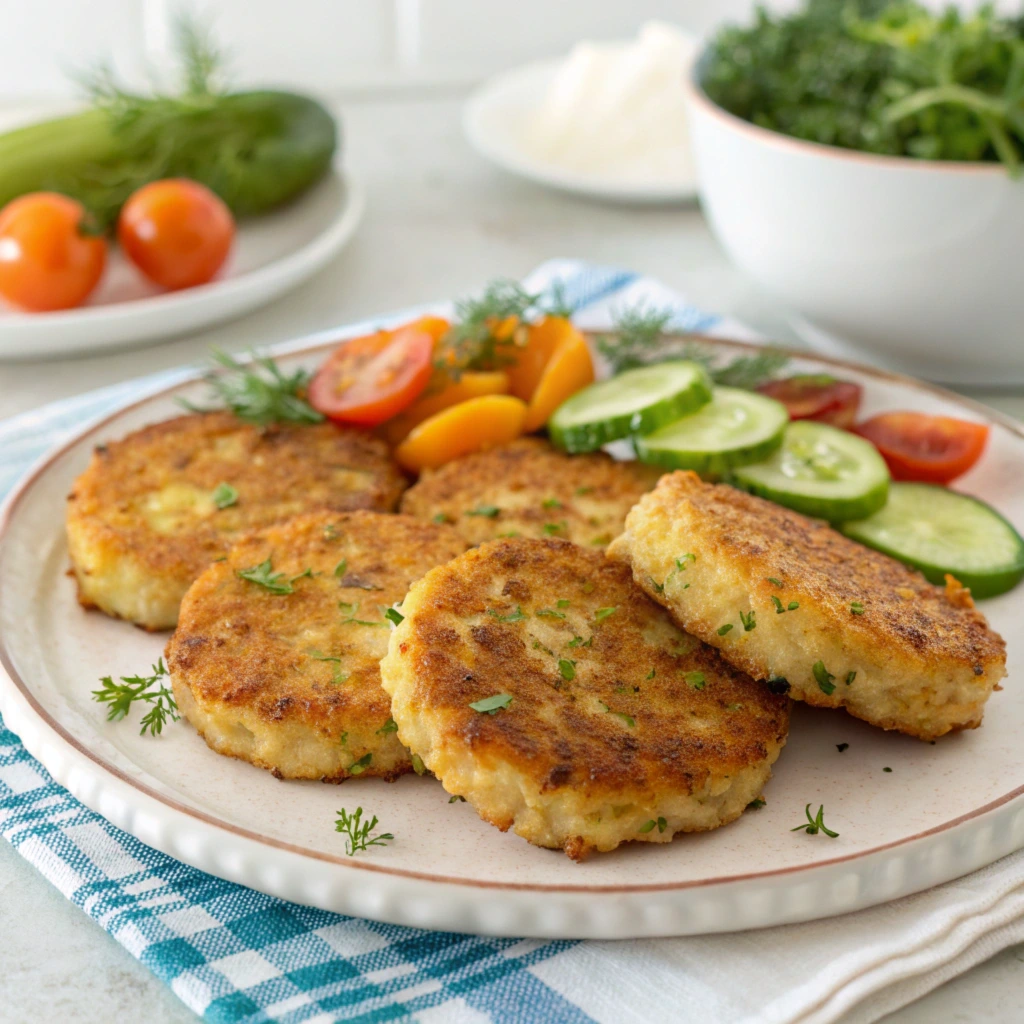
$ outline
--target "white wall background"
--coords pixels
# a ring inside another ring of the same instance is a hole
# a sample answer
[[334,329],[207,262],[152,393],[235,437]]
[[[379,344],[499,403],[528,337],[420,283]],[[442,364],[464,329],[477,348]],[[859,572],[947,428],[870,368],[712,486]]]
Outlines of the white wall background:
[[[474,81],[517,63],[561,53],[578,39],[629,37],[645,19],[661,18],[702,34],[722,21],[746,19],[755,0],[0,0],[0,104],[75,95],[70,73],[106,58],[129,82],[146,82],[148,69],[166,66],[171,24],[177,10],[192,9],[212,24],[230,59],[231,78],[239,83],[289,84],[327,93],[353,89],[406,88]],[[1008,11],[1021,11],[1021,0],[1000,0],[997,6]],[[769,0],[772,8],[795,7],[800,0]],[[961,0],[964,6],[976,6],[981,0]],[[945,0],[925,0],[939,7]]]

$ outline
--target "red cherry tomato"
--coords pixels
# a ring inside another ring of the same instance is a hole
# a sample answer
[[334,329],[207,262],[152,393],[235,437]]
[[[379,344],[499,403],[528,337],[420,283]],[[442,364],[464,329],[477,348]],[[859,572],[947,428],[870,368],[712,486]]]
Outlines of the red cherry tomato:
[[118,241],[127,258],[149,279],[161,287],[172,290],[191,287],[210,281],[225,262],[233,243],[235,224],[230,210],[216,194],[201,184],[185,179],[168,179],[147,184],[133,193],[121,210],[117,228]]
[[851,382],[839,380],[827,374],[807,374],[793,376],[761,385],[757,390],[761,393],[783,403],[788,409],[791,420],[809,419],[827,423],[843,429],[849,429],[855,421],[862,397],[862,386]]
[[894,479],[946,484],[965,473],[978,461],[984,449],[990,430],[987,425],[953,418],[906,411],[885,413],[872,417],[855,427],[854,431],[873,443],[885,460]]
[[0,294],[12,304],[27,311],[50,311],[70,308],[81,304],[93,290],[101,278],[106,260],[106,242],[102,237],[87,232],[88,218],[84,207],[73,199],[56,193],[38,192],[21,196],[8,204],[0,213]]
[[309,400],[315,408],[335,421],[366,426],[375,426],[389,419],[409,406],[422,394],[431,376],[434,339],[431,333],[414,323],[394,331],[383,331],[342,344],[319,370],[309,386]]

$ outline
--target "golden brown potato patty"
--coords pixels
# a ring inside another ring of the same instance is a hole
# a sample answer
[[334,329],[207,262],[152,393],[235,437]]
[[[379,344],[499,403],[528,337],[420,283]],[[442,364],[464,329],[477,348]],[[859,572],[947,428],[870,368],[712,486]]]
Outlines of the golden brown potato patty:
[[540,438],[524,438],[507,445],[458,459],[424,475],[403,497],[402,511],[419,517],[452,523],[471,545],[504,536],[551,537],[602,548],[621,532],[628,509],[657,481],[659,472],[635,462],[616,461],[604,453],[568,456]]
[[609,850],[628,840],[668,842],[675,832],[712,829],[737,817],[760,792],[787,736],[789,702],[727,665],[715,651],[674,627],[667,614],[633,584],[628,569],[594,552],[560,540],[509,539],[487,543],[430,572],[412,588],[401,607],[405,618],[395,631],[380,673],[402,741],[433,771],[450,793],[465,797],[489,823],[580,859],[593,849]]
[[395,506],[406,483],[381,441],[359,430],[340,428],[331,424],[253,426],[225,412],[187,415],[145,427],[120,440],[98,446],[86,471],[77,479],[69,496],[67,527],[69,549],[82,604],[152,629],[173,628],[182,596],[195,578],[242,534],[320,507],[341,511],[360,508],[390,512]]
[[224,561],[213,564],[193,584],[182,603],[180,622],[165,651],[178,707],[217,752],[247,760],[282,777],[340,781],[354,774],[392,779],[410,769],[410,757],[397,738],[388,696],[381,690],[379,664],[387,649],[391,625],[383,612],[405,596],[409,586],[431,568],[458,555],[466,546],[453,529],[406,517],[359,511],[345,514],[322,512],[306,515],[242,539]]
[[654,599],[668,608],[680,626],[719,649],[729,662],[758,679],[773,681],[795,698],[821,707],[839,707],[877,726],[930,740],[956,729],[976,727],[981,721],[986,700],[1005,673],[1006,645],[962,590],[953,585],[947,593],[895,560],[852,541],[826,525],[729,486],[703,483],[694,473],[678,472],[663,476],[656,489],[642,499],[628,516],[625,533],[612,544],[608,554],[631,565],[635,581]]

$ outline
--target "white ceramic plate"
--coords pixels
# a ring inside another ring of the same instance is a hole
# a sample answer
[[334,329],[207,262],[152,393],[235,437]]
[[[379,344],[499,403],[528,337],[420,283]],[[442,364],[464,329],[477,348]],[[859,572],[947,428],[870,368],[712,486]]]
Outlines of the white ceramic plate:
[[241,315],[267,303],[310,277],[342,249],[357,228],[365,205],[362,189],[345,173],[333,171],[314,188],[294,202],[267,215],[240,222],[234,249],[224,272],[212,283],[177,292],[163,293],[150,284],[113,248],[101,287],[84,307],[51,313],[27,314],[0,308],[0,359],[41,358],[63,355],[80,355],[141,344],[199,329]]
[[[447,795],[433,779],[406,776],[395,783],[352,779],[341,786],[279,781],[263,770],[213,754],[187,723],[171,724],[158,739],[139,737],[137,722],[107,723],[104,708],[89,698],[100,676],[142,672],[159,657],[166,639],[77,607],[62,528],[66,493],[96,443],[176,413],[175,394],[203,395],[204,388],[188,385],[142,400],[90,427],[44,460],[9,501],[0,523],[0,709],[8,724],[59,781],[89,806],[150,845],[209,872],[287,899],[360,916],[423,927],[518,936],[621,937],[733,930],[811,919],[859,909],[963,875],[1024,845],[1024,706],[1019,685],[1024,669],[1024,588],[985,603],[984,610],[1008,642],[1010,679],[992,699],[983,728],[929,744],[874,729],[843,714],[795,705],[790,738],[765,793],[768,805],[713,833],[679,837],[670,845],[635,844],[579,864],[482,823],[467,803],[449,804]],[[993,430],[987,455],[961,484],[1024,526],[1024,427],[924,385],[845,365],[841,373],[866,385],[868,414],[885,408],[911,408],[990,420]],[[361,806],[397,837],[391,844],[348,859],[333,826],[336,808]],[[823,805],[838,839],[792,832],[808,802]],[[314,364],[326,349],[322,341],[281,362]],[[800,358],[796,365],[811,372],[828,368],[824,360]]]
[[530,117],[538,109],[561,62],[555,60],[530,64],[492,78],[466,102],[463,120],[464,131],[470,143],[477,152],[506,171],[559,190],[613,202],[648,204],[689,201],[697,196],[696,174],[687,174],[674,181],[626,182],[597,174],[583,174],[554,165],[534,155],[524,141]]

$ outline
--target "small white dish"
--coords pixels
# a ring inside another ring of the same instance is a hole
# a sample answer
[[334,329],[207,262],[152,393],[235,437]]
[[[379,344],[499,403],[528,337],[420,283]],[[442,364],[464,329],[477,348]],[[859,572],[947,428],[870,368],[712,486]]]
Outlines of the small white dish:
[[[493,77],[471,96],[464,109],[463,126],[468,141],[479,154],[502,169],[540,184],[570,193],[606,201],[633,204],[654,204],[692,201],[697,195],[697,178],[691,171],[674,180],[626,181],[596,173],[579,173],[548,162],[533,153],[526,141],[529,123],[540,107],[561,65],[561,59],[529,64]],[[680,68],[680,75],[685,75],[687,68]]]
[[30,359],[89,354],[153,342],[162,338],[194,331],[242,315],[267,303],[312,276],[346,245],[360,222],[365,204],[362,188],[345,172],[332,171],[314,188],[294,202],[269,214],[240,222],[232,255],[223,274],[208,284],[176,292],[161,292],[150,284],[113,247],[102,284],[84,307],[49,313],[24,313],[0,307],[0,359]]
[[[375,779],[346,781],[342,786],[282,781],[243,762],[214,754],[186,722],[169,725],[159,739],[138,735],[138,716],[112,724],[90,695],[101,675],[132,675],[157,661],[167,640],[78,606],[64,536],[65,497],[96,444],[180,412],[179,397],[203,400],[207,388],[193,379],[142,397],[81,430],[44,458],[0,510],[0,713],[28,750],[78,799],[141,841],[206,872],[293,901],[357,916],[421,927],[500,935],[602,938],[694,934],[781,925],[854,911],[965,875],[1024,846],[1024,705],[1018,683],[1024,664],[1024,587],[982,603],[984,613],[1007,640],[1009,679],[992,699],[983,727],[927,743],[875,729],[844,714],[796,705],[789,740],[765,792],[766,806],[719,830],[676,837],[670,845],[631,844],[580,864],[483,823],[468,804],[452,803],[436,780],[408,775],[391,784]],[[983,407],[916,381],[794,353],[795,372],[833,372],[865,386],[865,414],[903,408],[989,421],[993,429],[985,457],[957,486],[992,503],[1018,526],[1024,526],[1024,427]],[[375,813],[395,842],[349,858],[333,824],[338,807]],[[283,368],[314,367],[338,344],[322,334],[279,358]],[[794,833],[807,803],[823,805],[838,839]],[[753,351],[757,347],[715,339],[722,352]]]

